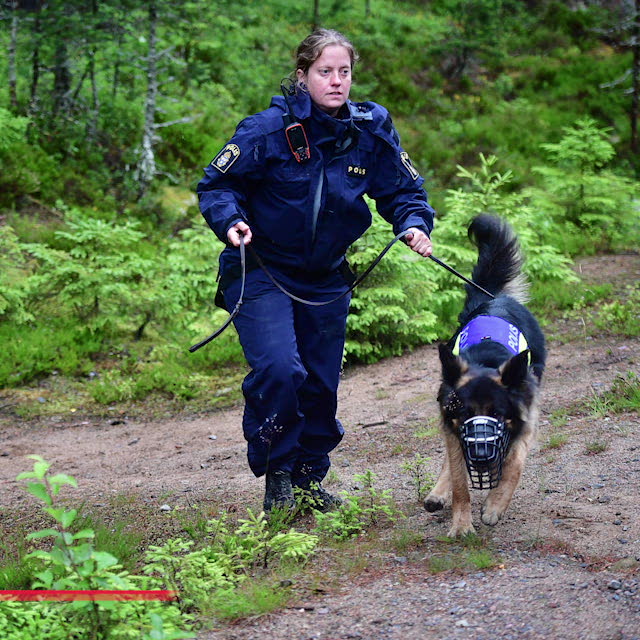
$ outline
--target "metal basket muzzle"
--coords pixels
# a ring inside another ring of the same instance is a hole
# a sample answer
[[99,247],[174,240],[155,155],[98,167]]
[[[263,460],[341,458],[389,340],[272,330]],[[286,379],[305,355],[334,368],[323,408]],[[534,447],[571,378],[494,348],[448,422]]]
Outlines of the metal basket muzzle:
[[462,423],[459,433],[466,464],[473,489],[491,489],[496,487],[501,479],[503,463],[510,441],[510,433],[503,421],[487,416],[475,416]]

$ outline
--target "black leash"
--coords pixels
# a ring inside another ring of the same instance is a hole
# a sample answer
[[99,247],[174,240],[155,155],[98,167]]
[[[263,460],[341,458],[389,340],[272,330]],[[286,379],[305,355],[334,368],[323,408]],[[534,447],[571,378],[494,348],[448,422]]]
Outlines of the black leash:
[[243,302],[246,277],[246,263],[244,237],[241,237],[240,249],[241,265],[241,288],[240,295],[233,310],[223,325],[212,334],[200,342],[190,347],[189,350],[192,353],[209,343],[221,334],[231,323],[238,313]]
[[488,296],[494,300],[495,296],[475,282],[469,279],[441,260],[430,254],[429,258],[437,264],[441,266],[456,276],[477,289]]
[[[362,274],[352,283],[348,289],[339,295],[327,301],[312,301],[301,298],[286,290],[272,275],[250,243],[249,248],[256,262],[274,285],[283,293],[293,300],[311,306],[323,306],[335,302],[352,292],[372,271],[396,242],[406,235],[409,231],[403,231],[395,236]],[[231,323],[238,313],[243,302],[246,276],[246,248],[243,235],[241,237],[240,245],[241,271],[241,291],[237,302],[229,317],[221,327],[205,339],[189,348],[189,352],[194,352],[218,337]],[[440,259],[430,255],[430,259],[470,285],[476,288],[491,298],[496,297],[479,285],[466,277]]]

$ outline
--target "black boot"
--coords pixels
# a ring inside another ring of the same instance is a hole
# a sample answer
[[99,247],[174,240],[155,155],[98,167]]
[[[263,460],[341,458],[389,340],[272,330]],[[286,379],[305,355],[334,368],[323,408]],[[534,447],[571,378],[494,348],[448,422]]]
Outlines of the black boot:
[[263,506],[265,513],[268,513],[274,508],[286,510],[293,510],[295,503],[291,481],[291,473],[281,470],[277,470],[266,473],[266,486]]

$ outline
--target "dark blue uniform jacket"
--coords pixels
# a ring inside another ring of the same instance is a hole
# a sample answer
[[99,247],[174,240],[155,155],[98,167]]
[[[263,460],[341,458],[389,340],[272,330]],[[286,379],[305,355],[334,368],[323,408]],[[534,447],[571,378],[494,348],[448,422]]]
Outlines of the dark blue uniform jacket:
[[[346,103],[344,119],[333,118],[315,107],[306,93],[300,93],[292,99],[296,119],[304,124],[310,146],[310,159],[305,163],[298,163],[290,150],[284,131],[283,114],[287,112],[286,100],[277,96],[273,98],[270,108],[247,118],[239,124],[233,137],[207,168],[197,188],[202,214],[221,241],[227,243],[227,230],[242,219],[252,228],[254,248],[265,262],[292,273],[325,275],[340,264],[348,247],[364,233],[371,223],[371,213],[362,195],[366,194],[375,200],[379,213],[393,225],[394,234],[414,226],[431,233],[434,212],[428,203],[422,180],[401,147],[387,110],[374,102]],[[237,270],[240,250],[227,245],[220,258],[220,275]]]

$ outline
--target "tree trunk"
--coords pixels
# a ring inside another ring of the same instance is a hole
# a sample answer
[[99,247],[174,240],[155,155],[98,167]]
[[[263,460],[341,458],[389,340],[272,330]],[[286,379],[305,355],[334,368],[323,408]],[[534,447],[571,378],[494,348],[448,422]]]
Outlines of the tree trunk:
[[[41,25],[40,15],[38,14],[36,17],[34,28],[34,32],[35,36],[34,41],[35,42],[32,57],[32,72],[28,115],[32,116],[36,114],[38,110],[38,91],[40,64],[40,47]],[[32,124],[30,121],[29,127],[31,130]]]
[[[95,60],[97,48],[95,44],[91,48],[90,54],[90,65],[89,70],[92,94],[91,109],[87,126],[87,136],[90,141],[95,141],[97,137],[98,116],[100,107],[99,96],[96,78],[95,67]],[[92,11],[95,24],[97,18],[98,8],[98,4],[97,0],[92,0]]]
[[55,117],[58,113],[66,111],[70,103],[71,80],[72,80],[67,47],[65,39],[60,39],[55,48],[53,73],[54,77],[53,90],[53,98],[52,115]]
[[632,33],[631,43],[633,54],[632,79],[632,102],[630,115],[631,133],[630,145],[632,154],[636,159],[639,150],[638,131],[638,120],[640,104],[640,0],[635,0],[635,12]]
[[12,11],[11,26],[11,30],[8,49],[8,78],[10,105],[14,114],[18,114],[17,84],[16,61],[17,38],[18,30],[18,0],[11,0],[10,7]]
[[124,11],[119,11],[114,21],[112,31],[115,42],[115,59],[113,65],[111,98],[115,103],[120,87],[121,62],[124,42],[126,15]]
[[156,172],[154,145],[156,140],[155,127],[155,119],[158,88],[158,78],[157,27],[158,15],[156,2],[154,0],[149,3],[148,13],[149,17],[149,46],[147,62],[147,90],[145,102],[143,135],[141,147],[140,158],[137,169],[138,197],[143,197],[152,181]]
[[87,138],[91,141],[95,141],[97,137],[97,131],[98,117],[100,105],[95,70],[95,57],[96,51],[94,47],[90,52],[89,70],[92,98],[91,103],[91,107],[87,124]]
[[312,31],[314,31],[320,27],[320,19],[319,0],[314,0],[313,20],[312,27]]
[[116,49],[117,52],[113,70],[112,83],[112,98],[115,102],[117,96],[119,87],[120,79],[120,53],[119,53],[122,49],[122,34],[120,31],[118,34],[118,39]]

